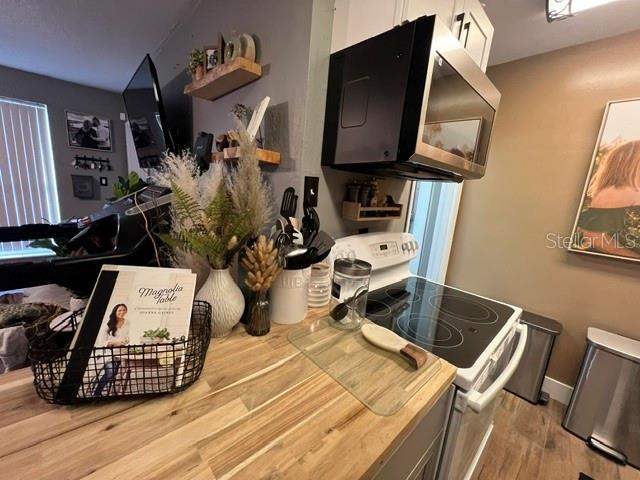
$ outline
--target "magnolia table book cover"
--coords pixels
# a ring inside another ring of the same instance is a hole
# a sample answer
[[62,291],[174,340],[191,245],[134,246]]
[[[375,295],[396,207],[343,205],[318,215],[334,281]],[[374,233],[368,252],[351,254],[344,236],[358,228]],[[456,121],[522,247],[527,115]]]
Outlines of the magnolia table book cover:
[[73,341],[65,376],[61,384],[61,394],[66,396],[75,394],[79,397],[95,397],[169,391],[181,384],[184,365],[185,344],[180,342],[186,340],[189,334],[192,305],[195,291],[196,275],[187,269],[116,266],[104,265]]

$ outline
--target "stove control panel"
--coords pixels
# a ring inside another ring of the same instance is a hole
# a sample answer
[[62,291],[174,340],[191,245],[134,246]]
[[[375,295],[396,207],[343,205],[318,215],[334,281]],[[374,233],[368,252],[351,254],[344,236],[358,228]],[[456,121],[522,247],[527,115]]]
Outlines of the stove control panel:
[[371,253],[374,258],[386,258],[398,255],[398,246],[397,242],[393,241],[389,241],[385,242],[377,243],[370,244]]
[[374,271],[390,267],[397,267],[406,268],[408,274],[408,266],[412,259],[418,255],[418,243],[410,233],[402,232],[375,232],[336,239],[336,244],[332,250],[329,263],[338,258],[357,258],[371,263]]

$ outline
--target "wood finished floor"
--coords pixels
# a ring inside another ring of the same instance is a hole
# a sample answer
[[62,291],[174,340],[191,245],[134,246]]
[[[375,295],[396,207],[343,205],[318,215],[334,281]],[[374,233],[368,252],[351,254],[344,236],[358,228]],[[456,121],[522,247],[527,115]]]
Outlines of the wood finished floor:
[[623,467],[590,450],[584,442],[564,429],[561,424],[564,414],[565,406],[552,400],[547,406],[535,406],[507,392],[503,392],[503,396],[496,415],[495,426],[489,445],[484,466],[479,475],[479,480],[578,480],[580,471],[597,480],[640,480],[640,471],[629,466]]

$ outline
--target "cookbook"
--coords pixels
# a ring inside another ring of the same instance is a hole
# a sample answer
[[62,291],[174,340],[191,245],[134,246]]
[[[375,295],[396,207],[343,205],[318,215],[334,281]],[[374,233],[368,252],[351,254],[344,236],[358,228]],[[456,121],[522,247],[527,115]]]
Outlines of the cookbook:
[[170,390],[181,385],[185,358],[184,344],[174,343],[186,340],[189,334],[192,307],[195,291],[196,275],[187,269],[103,265],[81,321],[76,330],[57,394],[59,400],[145,393],[158,393]]

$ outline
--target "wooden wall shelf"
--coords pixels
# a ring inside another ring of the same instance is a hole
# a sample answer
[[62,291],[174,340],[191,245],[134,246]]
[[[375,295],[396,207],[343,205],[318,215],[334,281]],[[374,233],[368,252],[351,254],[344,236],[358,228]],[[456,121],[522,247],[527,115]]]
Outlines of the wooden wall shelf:
[[344,201],[342,205],[342,215],[343,219],[360,222],[371,221],[384,221],[388,220],[401,219],[403,207],[402,205],[385,207],[362,207],[360,203],[354,202]]
[[[281,155],[279,152],[257,148],[257,156],[260,164],[269,165],[279,165],[281,160]],[[217,161],[226,160],[231,161],[239,159],[239,147],[231,147],[229,148],[225,148],[223,152],[216,152],[212,153],[212,160],[219,160]]]
[[184,93],[188,95],[209,100],[214,100],[223,96],[260,78],[262,74],[262,66],[243,58],[239,57],[229,63],[217,66],[205,74],[203,78],[199,80],[195,80],[184,87]]

